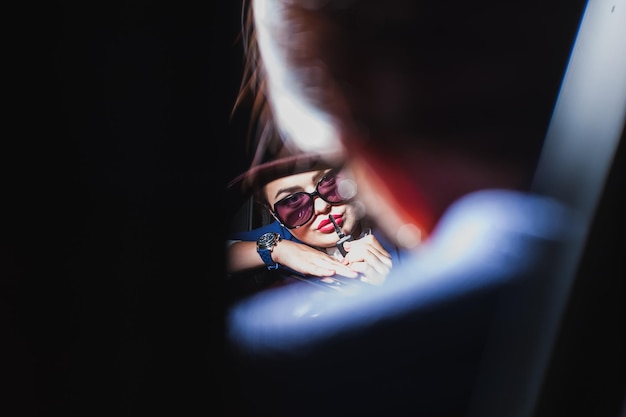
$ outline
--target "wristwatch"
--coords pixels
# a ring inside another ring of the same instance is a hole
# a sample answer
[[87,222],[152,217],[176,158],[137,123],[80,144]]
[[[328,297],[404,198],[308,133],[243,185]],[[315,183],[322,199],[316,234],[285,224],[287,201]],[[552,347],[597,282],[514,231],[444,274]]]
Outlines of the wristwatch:
[[257,251],[269,270],[278,269],[279,265],[278,263],[274,262],[271,255],[274,248],[281,239],[280,234],[275,232],[269,232],[262,235],[257,241]]

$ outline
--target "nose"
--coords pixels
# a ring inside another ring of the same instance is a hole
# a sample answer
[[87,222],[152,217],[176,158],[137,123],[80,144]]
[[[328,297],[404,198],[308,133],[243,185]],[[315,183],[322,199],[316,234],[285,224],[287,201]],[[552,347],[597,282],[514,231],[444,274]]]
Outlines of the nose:
[[315,214],[317,215],[322,214],[326,214],[330,211],[331,207],[331,205],[324,200],[318,196],[314,196],[314,206]]

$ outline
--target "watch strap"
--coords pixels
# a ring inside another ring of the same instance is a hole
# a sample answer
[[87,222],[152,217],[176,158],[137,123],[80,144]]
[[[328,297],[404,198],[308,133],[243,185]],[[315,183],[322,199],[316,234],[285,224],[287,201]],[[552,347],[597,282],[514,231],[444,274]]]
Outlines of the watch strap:
[[281,240],[280,234],[273,232],[268,232],[261,236],[257,241],[257,251],[265,264],[269,270],[274,270],[279,268],[279,264],[275,262],[272,258],[272,249],[276,246],[277,242]]
[[271,255],[271,251],[268,249],[258,249],[258,252],[263,261],[266,265],[269,270],[271,270],[278,269],[279,265],[278,263],[274,262]]

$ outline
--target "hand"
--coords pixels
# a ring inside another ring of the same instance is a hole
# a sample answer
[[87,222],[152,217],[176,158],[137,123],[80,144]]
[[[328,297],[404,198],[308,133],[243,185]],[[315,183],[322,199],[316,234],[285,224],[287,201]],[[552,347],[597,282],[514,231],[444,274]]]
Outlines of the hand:
[[360,273],[362,281],[377,285],[382,284],[392,267],[391,255],[387,252],[374,235],[369,234],[360,239],[347,242],[344,243],[344,249],[348,252],[344,259],[344,264],[348,265],[351,269]]
[[281,240],[274,248],[272,252],[272,257],[274,261],[295,271],[310,276],[327,277],[335,275],[340,275],[355,279],[359,274],[340,261],[325,253],[307,245],[287,240]]

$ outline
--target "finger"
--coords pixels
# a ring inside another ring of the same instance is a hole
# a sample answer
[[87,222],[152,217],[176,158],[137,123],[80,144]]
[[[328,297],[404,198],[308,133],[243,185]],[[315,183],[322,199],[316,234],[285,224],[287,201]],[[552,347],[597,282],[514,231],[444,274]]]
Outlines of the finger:
[[383,269],[382,272],[379,272],[370,265],[364,262],[358,262],[352,265],[353,270],[358,270],[361,274],[360,281],[371,284],[378,285],[382,284],[388,274],[389,270]]
[[377,272],[383,274],[387,274],[390,270],[392,266],[391,260],[385,257],[379,257],[371,253],[369,253],[365,258],[365,262],[368,266],[372,268]]
[[298,272],[308,275],[322,277],[328,277],[336,274],[338,266],[342,266],[339,262],[329,256],[320,254],[322,256],[310,255],[304,258],[300,258],[297,262],[292,262],[292,268]]
[[354,278],[358,275],[354,270],[338,261],[332,258],[327,259],[321,259],[313,260],[313,263],[318,267],[323,269],[332,271],[332,274],[322,276],[329,276],[337,274],[347,277]]
[[348,267],[344,265],[340,265],[342,266],[338,268],[335,270],[336,275],[340,275],[349,278],[355,278],[358,276],[358,272],[354,271],[351,267]]
[[359,262],[355,262],[351,264],[351,269],[355,271],[360,273],[364,273],[367,272],[368,266],[365,262],[361,261]]
[[380,262],[390,268],[392,267],[392,260],[390,256],[388,256],[384,253],[369,251],[367,259],[378,260],[376,261]]
[[365,261],[366,262],[371,263],[375,262],[382,263],[390,267],[392,266],[392,260],[390,256],[387,256],[386,252],[381,252],[376,250],[372,248],[365,249],[367,250],[354,251],[347,254],[345,259],[347,264],[350,265],[355,262]]
[[381,256],[383,256],[391,258],[391,254],[382,246],[378,240],[373,240],[368,246],[369,249],[374,251]]
[[314,265],[312,265],[305,273],[308,275],[320,277],[327,277],[334,276],[336,273],[335,269],[320,266]]
[[[371,251],[377,254],[378,256],[383,257],[391,258],[390,254],[376,239],[370,239],[364,238],[357,241],[348,242],[344,243],[344,248],[349,254],[353,252],[353,257],[357,257],[359,252],[365,253],[365,251]],[[352,259],[355,261],[358,259],[354,258]]]

